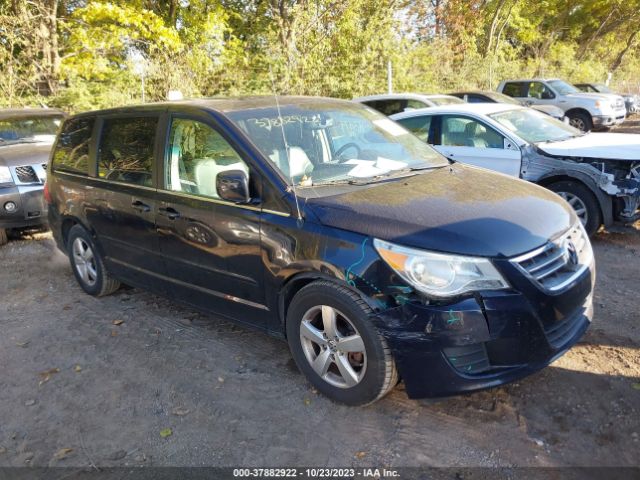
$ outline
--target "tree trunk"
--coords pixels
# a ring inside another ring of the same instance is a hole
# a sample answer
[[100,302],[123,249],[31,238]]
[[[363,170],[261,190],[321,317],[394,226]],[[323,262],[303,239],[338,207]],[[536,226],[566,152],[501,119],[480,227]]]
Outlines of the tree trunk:
[[53,94],[57,91],[58,85],[61,59],[60,61],[57,26],[58,0],[42,0],[38,6],[39,12],[39,18],[38,33],[40,46],[40,50],[42,54],[41,77],[41,81],[45,88],[47,95]]
[[635,29],[628,38],[625,46],[622,51],[618,54],[616,58],[610,67],[610,72],[615,72],[619,68],[622,63],[623,59],[626,54],[634,45],[637,36],[640,30]]
[[594,32],[587,41],[583,44],[577,57],[577,61],[582,61],[588,52],[590,47],[600,34],[605,26],[609,21],[613,15],[618,9],[618,7],[614,6],[609,13],[606,18],[602,21],[600,25]]
[[498,23],[500,13],[505,4],[506,0],[501,0],[498,4],[494,13],[493,18],[491,23],[485,48],[484,54],[485,58],[491,50],[493,39]]

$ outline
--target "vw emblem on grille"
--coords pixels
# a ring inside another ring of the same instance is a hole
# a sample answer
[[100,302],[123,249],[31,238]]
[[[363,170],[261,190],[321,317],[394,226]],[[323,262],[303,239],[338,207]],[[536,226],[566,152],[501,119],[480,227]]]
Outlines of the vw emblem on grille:
[[565,248],[567,253],[568,259],[569,264],[573,267],[574,267],[578,266],[579,262],[578,253],[574,244],[569,240],[567,240],[565,244]]

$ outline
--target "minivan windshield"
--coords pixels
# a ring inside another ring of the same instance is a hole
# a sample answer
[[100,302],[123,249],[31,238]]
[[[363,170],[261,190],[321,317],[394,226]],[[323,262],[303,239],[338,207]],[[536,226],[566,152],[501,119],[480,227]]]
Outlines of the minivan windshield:
[[0,145],[7,143],[16,143],[36,141],[51,142],[55,141],[55,136],[62,121],[62,116],[47,115],[49,116],[20,116],[0,119]]
[[531,143],[560,141],[584,135],[582,132],[566,124],[540,112],[530,109],[515,109],[498,112],[488,116],[493,119],[523,139]]
[[552,80],[547,83],[552,87],[559,93],[562,95],[565,95],[575,93],[580,93],[579,89],[561,80]]
[[447,160],[404,128],[376,111],[357,103],[318,101],[261,108],[230,112],[226,115],[243,131],[261,152],[282,174],[289,182],[303,187],[341,183],[367,183],[417,170],[439,167],[449,164]]

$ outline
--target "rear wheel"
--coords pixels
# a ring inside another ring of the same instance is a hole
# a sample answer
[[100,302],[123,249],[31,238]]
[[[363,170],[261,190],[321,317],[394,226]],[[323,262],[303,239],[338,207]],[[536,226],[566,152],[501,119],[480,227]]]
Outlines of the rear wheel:
[[597,232],[602,222],[602,216],[598,202],[594,194],[585,186],[579,182],[569,181],[561,181],[548,186],[549,189],[555,192],[567,201],[571,206],[582,223],[588,235],[591,236]]
[[590,131],[593,127],[591,116],[583,112],[573,112],[567,115],[569,119],[570,125],[584,132]]
[[69,230],[67,246],[69,259],[76,279],[85,292],[91,295],[98,296],[102,296],[110,294],[114,292],[120,287],[120,283],[109,275],[105,268],[99,253],[95,247],[91,237],[85,229],[79,225],[75,225]]
[[294,360],[301,371],[318,390],[333,400],[350,405],[363,405],[374,402],[388,393],[396,384],[398,380],[394,359],[384,339],[380,336],[370,320],[371,309],[361,298],[348,288],[324,281],[319,281],[310,284],[299,291],[291,302],[287,316],[287,337]]
[[6,229],[0,228],[0,246],[2,246],[8,243],[8,238]]

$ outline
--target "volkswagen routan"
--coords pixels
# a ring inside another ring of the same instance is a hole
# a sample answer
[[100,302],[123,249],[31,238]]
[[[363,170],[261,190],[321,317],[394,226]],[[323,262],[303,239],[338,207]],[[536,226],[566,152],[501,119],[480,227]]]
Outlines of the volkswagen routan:
[[59,248],[68,255],[75,278],[86,293],[97,297],[115,292],[121,283],[148,290],[204,311],[214,313],[286,340],[298,368],[317,389],[335,401],[359,406],[378,400],[402,381],[410,398],[448,396],[504,384],[542,369],[576,343],[591,323],[595,267],[590,241],[572,208],[557,195],[541,187],[485,170],[451,162],[399,125],[366,106],[334,99],[305,97],[248,97],[155,104],[84,113],[65,120],[51,157],[45,194],[49,207],[49,222]]

